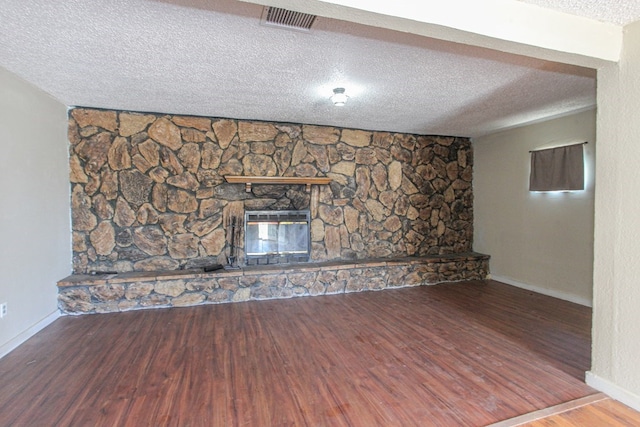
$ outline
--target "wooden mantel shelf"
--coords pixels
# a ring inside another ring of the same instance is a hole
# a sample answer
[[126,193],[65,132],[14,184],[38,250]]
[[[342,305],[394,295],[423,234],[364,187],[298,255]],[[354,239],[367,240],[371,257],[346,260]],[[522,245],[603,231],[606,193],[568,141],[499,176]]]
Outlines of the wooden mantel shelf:
[[310,193],[311,185],[316,184],[329,184],[333,179],[326,177],[275,177],[253,176],[226,176],[225,178],[228,183],[244,183],[246,191],[250,193],[252,184],[277,184],[300,185],[306,185],[306,191]]

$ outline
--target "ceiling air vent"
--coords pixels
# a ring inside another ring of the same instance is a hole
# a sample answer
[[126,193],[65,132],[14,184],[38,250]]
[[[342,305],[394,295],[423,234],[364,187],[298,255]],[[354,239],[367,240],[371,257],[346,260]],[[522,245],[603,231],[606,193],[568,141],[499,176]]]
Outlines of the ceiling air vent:
[[315,15],[292,11],[280,8],[266,6],[263,10],[261,21],[262,25],[274,26],[291,29],[305,31],[309,32],[316,18]]

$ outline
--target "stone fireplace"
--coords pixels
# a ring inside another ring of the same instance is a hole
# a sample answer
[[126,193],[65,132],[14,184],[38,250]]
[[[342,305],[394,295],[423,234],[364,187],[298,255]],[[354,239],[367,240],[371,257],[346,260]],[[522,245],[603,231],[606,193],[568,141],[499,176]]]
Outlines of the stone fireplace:
[[[280,210],[310,210],[310,262],[455,254],[471,252],[473,231],[472,152],[470,140],[463,138],[345,129],[334,127],[76,108],[71,110],[69,118],[70,176],[72,190],[73,270],[78,274],[96,271],[153,271],[186,269],[214,263],[226,264],[231,248],[227,223],[230,217],[243,216],[245,211]],[[286,184],[253,184],[248,193],[245,185],[227,182],[226,176],[293,177],[328,177],[331,184],[313,185],[310,193],[304,185]],[[242,238],[235,249],[240,263],[244,263],[244,242]]]
[[[489,257],[472,253],[473,219],[473,157],[470,139],[446,136],[433,136],[310,125],[74,108],[69,113],[70,169],[74,276],[60,281],[62,311],[113,311],[154,306],[167,306],[343,292],[487,277]],[[275,211],[307,211],[308,253],[297,253],[306,243],[296,240],[294,250],[280,248],[279,242],[290,240],[289,231],[275,233],[271,227],[257,225],[258,247],[246,242],[245,214],[275,215]],[[241,271],[202,273],[205,266],[228,263],[229,256],[236,256],[238,265],[249,265]],[[233,178],[270,177],[277,184],[243,184]],[[309,262],[293,269],[272,263],[304,260]],[[296,183],[302,178],[313,179],[314,185]],[[116,272],[116,276],[102,276],[100,272]],[[236,233],[229,232],[235,217]]]

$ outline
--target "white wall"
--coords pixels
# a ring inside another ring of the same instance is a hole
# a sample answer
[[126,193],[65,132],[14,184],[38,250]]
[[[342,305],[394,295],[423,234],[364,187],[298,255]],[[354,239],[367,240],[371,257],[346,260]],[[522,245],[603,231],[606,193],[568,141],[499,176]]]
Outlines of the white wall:
[[[504,131],[474,139],[474,250],[491,255],[490,268],[494,279],[586,305],[591,305],[592,297],[594,192],[595,128],[596,110],[592,110]],[[586,182],[585,191],[558,193],[529,192],[530,150],[588,140],[585,146]]]
[[620,62],[598,70],[598,138],[600,142],[597,149],[598,164],[596,173],[594,287],[593,336],[592,369],[587,374],[587,383],[640,410],[640,310],[640,21],[625,27],[624,46]]
[[56,281],[71,273],[70,213],[67,142],[66,106],[0,67],[0,180],[0,303],[8,303],[8,315],[0,320],[0,356],[4,355],[58,316]]

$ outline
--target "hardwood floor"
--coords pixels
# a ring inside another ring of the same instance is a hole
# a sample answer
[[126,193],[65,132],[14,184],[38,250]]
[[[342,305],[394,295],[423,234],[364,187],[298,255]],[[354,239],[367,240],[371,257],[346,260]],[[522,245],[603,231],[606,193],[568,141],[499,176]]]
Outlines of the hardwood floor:
[[582,380],[590,364],[590,309],[495,282],[479,281],[330,296],[263,301],[61,318],[0,361],[0,426],[434,426],[482,426],[595,394]]

